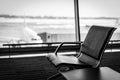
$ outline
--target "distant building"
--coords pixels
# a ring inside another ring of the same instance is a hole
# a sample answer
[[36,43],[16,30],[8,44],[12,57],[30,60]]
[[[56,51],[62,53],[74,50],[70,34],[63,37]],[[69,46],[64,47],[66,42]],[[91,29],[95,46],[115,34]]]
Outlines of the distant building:
[[68,41],[66,42],[71,41],[75,41],[75,34],[69,33],[64,34],[66,33],[63,34],[61,33],[62,34],[58,33],[60,34],[56,33],[52,34],[54,33],[48,33],[45,32],[37,34],[40,36],[44,43],[47,42],[64,42]]

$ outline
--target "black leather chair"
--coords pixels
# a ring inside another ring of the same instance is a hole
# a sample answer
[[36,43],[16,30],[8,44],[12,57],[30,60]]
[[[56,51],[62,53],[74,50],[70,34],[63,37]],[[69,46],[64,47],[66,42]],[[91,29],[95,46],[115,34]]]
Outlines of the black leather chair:
[[[60,44],[60,47],[59,45],[54,53],[50,53],[47,57],[50,62],[59,70],[63,71],[67,71],[72,69],[81,68],[88,68],[92,67],[94,68],[99,67],[101,61],[105,48],[109,41],[112,35],[116,28],[112,27],[100,26],[93,25],[89,30],[89,31],[84,41],[81,45],[81,46],[80,50],[79,55],[75,56],[71,56],[59,55],[57,53],[63,45],[64,44],[69,44],[71,43],[64,42]],[[73,42],[72,43],[73,45]]]

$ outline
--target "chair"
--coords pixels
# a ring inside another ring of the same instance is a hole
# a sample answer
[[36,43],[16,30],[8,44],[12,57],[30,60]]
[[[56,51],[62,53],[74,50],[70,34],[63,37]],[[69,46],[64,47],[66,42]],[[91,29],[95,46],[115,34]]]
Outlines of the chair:
[[[64,42],[59,45],[54,53],[49,54],[47,57],[50,62],[59,70],[63,71],[67,71],[72,69],[81,68],[91,68],[91,67],[95,68],[99,67],[101,61],[105,48],[109,41],[112,35],[116,28],[112,27],[100,26],[93,25],[89,30],[89,31],[84,41],[81,45],[80,51],[78,55],[76,56],[72,56],[58,55],[57,53],[63,45],[64,44],[70,44],[70,42]],[[77,44],[77,42],[74,43],[75,44]],[[71,42],[72,44],[73,44],[73,42]]]

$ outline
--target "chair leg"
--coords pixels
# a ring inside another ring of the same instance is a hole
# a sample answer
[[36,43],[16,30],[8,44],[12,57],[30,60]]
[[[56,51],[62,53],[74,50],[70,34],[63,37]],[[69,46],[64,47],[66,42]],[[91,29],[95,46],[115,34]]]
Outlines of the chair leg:
[[59,73],[57,73],[47,79],[48,80],[55,80],[60,77],[61,77],[63,76]]

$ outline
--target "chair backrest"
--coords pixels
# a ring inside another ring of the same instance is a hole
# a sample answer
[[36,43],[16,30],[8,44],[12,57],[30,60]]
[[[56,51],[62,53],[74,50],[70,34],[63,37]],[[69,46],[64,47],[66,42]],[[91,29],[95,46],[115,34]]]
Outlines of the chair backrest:
[[92,57],[97,60],[100,60],[101,57],[104,52],[105,48],[109,41],[112,35],[116,28],[112,27],[98,26],[93,25],[93,27],[92,25],[83,43],[81,47],[81,52],[87,55]]

